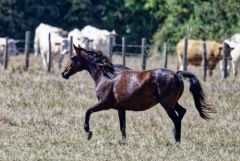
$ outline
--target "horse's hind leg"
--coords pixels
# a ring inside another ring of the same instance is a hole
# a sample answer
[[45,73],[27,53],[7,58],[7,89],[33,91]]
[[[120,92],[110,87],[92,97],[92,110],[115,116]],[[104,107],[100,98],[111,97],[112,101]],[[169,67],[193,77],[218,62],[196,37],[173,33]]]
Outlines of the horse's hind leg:
[[120,123],[120,130],[122,134],[122,141],[125,141],[126,139],[126,111],[124,110],[118,110],[118,114]]
[[174,124],[174,128],[173,133],[174,131],[174,137],[176,142],[180,142],[181,138],[181,119],[179,118],[174,110],[168,110],[167,113],[169,117],[170,117]]
[[173,133],[174,131],[174,137],[176,142],[180,142],[181,138],[181,119],[178,115],[177,111],[173,110],[175,109],[170,107],[166,104],[161,103],[162,107],[163,106],[171,120],[172,120],[174,124],[174,128]]
[[181,106],[181,105],[177,103],[175,107],[176,113],[177,111],[178,116],[180,119],[181,121],[184,116],[186,112],[186,109]]
[[186,109],[181,106],[181,105],[177,103],[175,107],[175,110],[178,116],[177,126],[177,128],[175,124],[174,135],[177,142],[176,136],[178,139],[179,137],[179,141],[180,143],[181,135],[181,121],[183,118],[186,112]]

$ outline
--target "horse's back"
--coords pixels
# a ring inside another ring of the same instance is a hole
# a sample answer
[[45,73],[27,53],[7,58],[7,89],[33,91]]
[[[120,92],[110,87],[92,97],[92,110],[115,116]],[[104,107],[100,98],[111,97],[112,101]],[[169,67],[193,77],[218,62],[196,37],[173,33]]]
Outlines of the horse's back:
[[160,68],[157,69],[141,71],[136,71],[129,69],[122,70],[122,72],[118,74],[117,78],[119,82],[120,81],[125,81],[125,83],[131,83],[135,84],[142,85],[150,83],[154,83],[156,81],[160,81],[166,79],[176,78],[177,76],[175,72],[171,70]]
[[116,101],[116,104],[115,102],[117,108],[123,108],[127,110],[141,111],[150,108],[156,104],[159,103],[159,88],[158,90],[159,86],[164,93],[167,89],[165,88],[172,88],[168,86],[175,83],[176,75],[173,71],[165,69],[154,69],[156,70],[139,71],[135,71],[129,70],[123,71],[119,74],[117,76],[114,81],[113,89],[113,93]]

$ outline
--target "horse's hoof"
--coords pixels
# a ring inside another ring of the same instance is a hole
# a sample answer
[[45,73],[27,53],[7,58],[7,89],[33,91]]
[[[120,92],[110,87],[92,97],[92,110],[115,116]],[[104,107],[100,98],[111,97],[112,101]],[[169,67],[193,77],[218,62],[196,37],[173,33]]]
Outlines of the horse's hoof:
[[180,141],[179,141],[175,143],[176,147],[179,149],[181,149],[181,145]]
[[87,138],[89,141],[92,137],[93,133],[90,131],[88,132],[86,132]]
[[127,139],[125,138],[119,141],[120,146],[121,145],[127,145]]

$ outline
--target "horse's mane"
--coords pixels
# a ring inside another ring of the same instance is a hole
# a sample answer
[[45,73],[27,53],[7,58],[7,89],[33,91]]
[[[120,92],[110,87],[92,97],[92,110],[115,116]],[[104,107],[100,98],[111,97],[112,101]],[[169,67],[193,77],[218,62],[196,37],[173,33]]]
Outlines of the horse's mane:
[[96,65],[96,66],[105,76],[109,78],[113,78],[115,75],[114,65],[111,62],[107,56],[100,51],[90,50],[91,51],[87,51],[88,55],[89,62],[94,65]]

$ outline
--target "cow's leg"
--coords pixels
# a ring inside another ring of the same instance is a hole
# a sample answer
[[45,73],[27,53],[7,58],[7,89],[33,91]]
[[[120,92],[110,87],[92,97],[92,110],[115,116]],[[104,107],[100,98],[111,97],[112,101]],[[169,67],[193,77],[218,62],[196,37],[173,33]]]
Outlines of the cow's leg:
[[47,64],[46,59],[45,52],[42,52],[41,54],[44,68],[46,69],[47,68]]
[[49,57],[50,55],[48,51],[46,57],[47,66],[49,63]]
[[177,68],[177,70],[183,70],[182,63],[182,57],[178,54]]
[[228,64],[227,69],[227,74],[229,77],[231,69],[231,64]]
[[37,35],[38,34],[35,34],[34,43],[34,56],[37,56],[39,52],[39,44],[38,39],[39,39]]
[[[184,69],[184,65],[182,59],[180,62],[180,70],[183,71]],[[186,62],[186,69],[188,65],[188,62]]]
[[211,69],[209,69],[209,76],[211,77],[213,73],[213,70]]
[[224,76],[223,65],[223,60],[221,60],[220,63],[220,70],[222,74],[222,78]]
[[236,78],[237,75],[237,71],[238,73],[237,69],[238,63],[234,61],[232,61],[233,73]]
[[[220,68],[222,75],[223,78],[224,76],[224,62],[222,59],[220,62]],[[232,64],[228,64],[227,67],[227,75],[229,76],[230,75],[231,65]]]
[[181,63],[180,68],[180,69],[178,70],[183,71],[183,63],[182,65]]
[[180,67],[180,64],[178,60],[177,63],[177,68],[176,66],[177,70],[178,71]]
[[64,56],[65,55],[60,54],[57,60],[58,62],[58,69],[61,69],[62,67],[62,63]]
[[34,48],[34,56],[36,57],[37,56],[39,52],[39,48],[35,47]]

